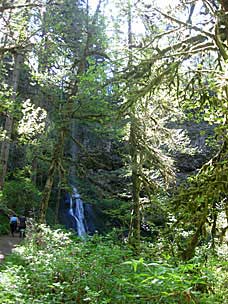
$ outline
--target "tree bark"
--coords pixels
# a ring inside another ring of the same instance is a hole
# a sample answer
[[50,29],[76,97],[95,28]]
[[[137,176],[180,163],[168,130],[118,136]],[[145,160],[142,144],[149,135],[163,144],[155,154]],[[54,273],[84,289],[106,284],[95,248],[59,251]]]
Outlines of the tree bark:
[[62,181],[61,170],[59,173],[59,181],[58,190],[57,199],[55,212],[55,216],[54,223],[57,224],[58,222],[59,211],[61,199],[61,189]]
[[42,195],[41,205],[40,207],[39,222],[41,223],[45,223],[46,221],[46,214],[48,207],[50,197],[53,184],[54,180],[54,176],[56,171],[58,168],[62,171],[62,166],[61,164],[65,138],[65,131],[61,129],[59,138],[56,146],[54,150],[52,159],[48,172],[48,174],[44,189]]
[[[75,164],[77,163],[78,158],[78,154],[80,150],[80,148],[75,141],[71,139],[71,144],[70,142],[71,147],[70,147],[72,162],[72,164],[69,171],[70,171],[70,182],[73,183],[75,182],[76,176]],[[77,138],[79,134],[79,128],[77,124],[76,126],[76,122],[77,121],[73,120],[71,126],[71,134],[72,138]]]
[[[139,169],[140,165],[139,160],[139,153],[137,147],[137,121],[135,113],[135,107],[136,106],[132,105],[132,112],[130,120],[130,133],[129,142],[131,153],[130,151],[131,156],[132,176],[132,210],[130,227],[129,236],[129,243],[133,248],[137,256],[140,252],[140,221],[141,223],[140,214],[140,199],[139,195],[140,191],[140,186],[141,182],[139,176]],[[132,43],[132,21],[131,2],[132,1],[128,0],[128,46],[129,54],[128,63],[129,69],[131,69],[132,63],[132,55],[131,51]]]
[[228,4],[227,0],[221,0],[222,7],[225,12],[227,12],[228,10]]
[[197,244],[198,244],[202,229],[202,228],[206,221],[207,216],[203,215],[203,217],[199,223],[195,233],[194,234],[188,244],[186,249],[182,252],[182,256],[183,260],[188,260],[192,258],[193,258]]
[[32,180],[35,186],[36,184],[37,186],[37,169],[38,165],[37,158],[36,155],[32,160]]
[[132,175],[132,209],[130,229],[129,236],[129,242],[133,248],[136,254],[139,254],[140,250],[140,228],[141,224],[140,207],[140,196],[139,196],[141,184],[139,171],[140,173],[140,166],[139,159],[138,161],[139,155],[137,149],[137,145],[136,126],[136,122],[134,118],[134,116],[131,121],[130,136],[131,157]]
[[54,175],[57,165],[57,160],[54,158],[52,161],[48,171],[48,175],[44,189],[42,194],[42,198],[40,210],[39,221],[41,223],[45,223],[46,221],[46,214],[48,207],[48,205],[52,188],[53,185]]

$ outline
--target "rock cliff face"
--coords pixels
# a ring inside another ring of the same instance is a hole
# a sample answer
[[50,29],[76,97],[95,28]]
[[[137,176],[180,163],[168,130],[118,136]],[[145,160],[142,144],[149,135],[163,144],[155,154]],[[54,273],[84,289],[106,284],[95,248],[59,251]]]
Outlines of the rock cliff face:
[[[182,145],[176,145],[176,149],[173,149],[170,156],[174,159],[175,173],[176,171],[177,186],[189,176],[197,173],[204,163],[210,159],[215,151],[215,148],[211,145],[209,143],[214,135],[214,127],[205,122],[196,123],[191,121],[180,123],[171,123],[167,126],[175,132],[180,133],[186,138],[181,141],[186,141],[186,143]],[[121,159],[120,155],[117,155],[115,150],[111,150],[108,154],[104,151],[100,157],[100,162],[105,161],[107,165],[105,166],[111,170],[101,169],[96,170],[91,169],[91,177],[95,176],[97,183],[103,185],[103,189],[115,193],[120,193],[122,189],[124,193],[128,192],[129,187],[127,186],[130,182],[130,175],[126,173],[125,165],[123,159]],[[122,147],[123,156],[125,151]],[[127,149],[126,145],[125,149]]]
[[185,180],[189,176],[196,173],[202,166],[206,162],[212,157],[214,148],[209,145],[209,140],[214,134],[214,127],[210,125],[205,122],[198,123],[190,122],[186,122],[178,125],[178,129],[182,130],[186,135],[188,139],[188,144],[186,148],[182,150],[174,151],[173,156],[175,162],[177,183],[178,184]]
[[[85,155],[81,155],[80,160],[87,169],[84,178],[84,186],[79,188],[84,195],[95,202],[91,205],[85,203],[85,216],[88,227],[88,233],[92,234],[97,230],[100,232],[105,230],[107,225],[110,227],[119,227],[119,217],[125,217],[130,210],[131,194],[131,180],[130,173],[126,171],[126,167],[121,156],[125,154],[127,148],[127,144],[121,144],[113,143],[108,150],[97,146],[96,154],[92,153],[95,158],[95,162]],[[185,122],[180,124],[174,123],[167,126],[173,130],[177,130],[186,135],[187,143],[181,147],[180,146],[173,150],[172,155],[176,169],[176,181],[177,186],[184,181],[188,176],[196,174],[203,164],[209,160],[213,154],[213,148],[207,144],[214,133],[214,127],[204,122],[199,123],[189,122]],[[154,225],[161,227],[165,221],[165,216],[162,209],[159,206],[160,202],[149,203],[149,212],[145,218],[145,223],[148,221]],[[122,208],[117,204],[113,203],[111,212],[108,205],[103,202],[109,198],[120,201],[119,203],[125,205],[125,210],[122,214],[118,211],[114,217],[115,211]],[[71,223],[66,215],[66,204],[61,207],[65,210],[60,210],[61,218],[60,222],[64,223],[69,228],[73,228]],[[93,187],[94,191],[89,191],[90,187]]]

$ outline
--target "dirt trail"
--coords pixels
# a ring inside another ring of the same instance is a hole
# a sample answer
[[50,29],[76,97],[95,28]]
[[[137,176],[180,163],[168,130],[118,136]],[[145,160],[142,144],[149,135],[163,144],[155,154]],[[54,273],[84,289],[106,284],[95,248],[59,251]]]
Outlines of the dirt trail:
[[13,248],[15,248],[17,244],[21,241],[21,238],[19,238],[18,234],[14,234],[16,235],[13,237],[9,235],[6,235],[0,236],[0,263],[4,260],[5,256],[10,254],[11,253],[12,253]]

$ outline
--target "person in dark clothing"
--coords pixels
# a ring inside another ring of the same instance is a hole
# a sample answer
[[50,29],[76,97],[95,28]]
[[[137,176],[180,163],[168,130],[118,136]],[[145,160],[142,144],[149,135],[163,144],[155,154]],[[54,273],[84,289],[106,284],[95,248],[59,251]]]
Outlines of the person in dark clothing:
[[14,215],[10,217],[10,226],[11,234],[14,238],[14,232],[16,232],[17,228],[18,219],[16,215]]
[[25,237],[26,221],[26,217],[24,216],[19,216],[19,234],[21,238],[24,237]]

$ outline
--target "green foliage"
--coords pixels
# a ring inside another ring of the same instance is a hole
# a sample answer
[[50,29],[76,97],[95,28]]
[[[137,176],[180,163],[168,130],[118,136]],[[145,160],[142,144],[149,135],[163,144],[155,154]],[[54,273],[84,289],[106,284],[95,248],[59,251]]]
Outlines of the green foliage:
[[25,213],[32,209],[32,208],[37,207],[40,200],[40,193],[37,189],[33,183],[30,178],[23,175],[23,171],[18,171],[13,180],[10,180],[6,182],[3,190],[3,200],[9,209],[12,209],[14,212],[19,213]]
[[9,230],[9,220],[7,216],[3,214],[0,214],[0,235],[7,234],[8,234]]
[[0,303],[18,303],[42,303],[49,304],[65,303],[69,304],[78,303],[102,304],[115,303],[123,304],[130,303],[151,303],[193,303],[225,303],[226,294],[225,290],[227,266],[225,262],[213,260],[210,264],[206,266],[196,260],[185,264],[174,265],[163,257],[158,260],[146,256],[136,260],[127,247],[115,244],[110,237],[100,237],[96,235],[83,242],[71,234],[59,229],[53,231],[43,225],[36,228],[36,232],[30,230],[26,242],[15,250],[14,254],[7,258],[5,262],[1,267],[0,284]]
[[103,210],[104,217],[104,221],[106,222],[106,227],[110,228],[114,226],[114,227],[118,227],[122,229],[122,230],[126,230],[129,226],[130,218],[130,204],[126,202],[116,199],[107,199],[109,198],[102,200],[98,203],[100,204],[97,206]]
[[226,199],[227,187],[227,175],[228,171],[227,162],[227,145],[225,141],[218,153],[207,163],[203,166],[196,176],[189,177],[187,183],[178,189],[178,191],[173,198],[174,206],[175,204],[174,212],[176,212],[176,218],[174,222],[173,228],[180,227],[188,234],[188,247],[190,258],[194,253],[195,248],[200,241],[211,237],[211,245],[213,248],[218,241],[222,242],[227,229],[227,203]]
[[23,104],[22,107],[22,112],[23,116],[19,122],[18,125],[18,129],[19,139],[22,143],[23,142],[29,141],[31,143],[33,138],[33,140],[38,137],[38,135],[42,134],[44,131],[45,125],[45,121],[47,114],[45,110],[39,107],[37,109],[31,102],[28,98]]

